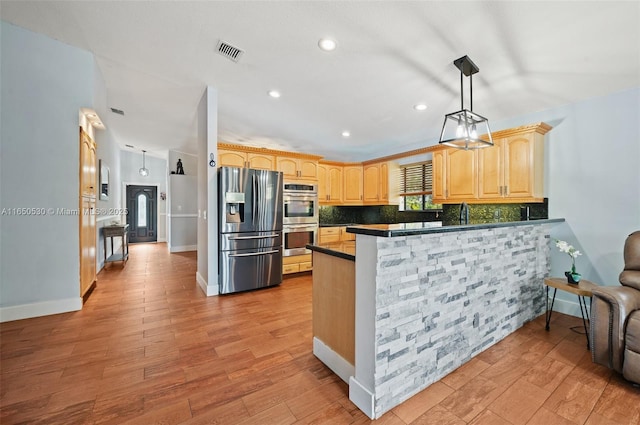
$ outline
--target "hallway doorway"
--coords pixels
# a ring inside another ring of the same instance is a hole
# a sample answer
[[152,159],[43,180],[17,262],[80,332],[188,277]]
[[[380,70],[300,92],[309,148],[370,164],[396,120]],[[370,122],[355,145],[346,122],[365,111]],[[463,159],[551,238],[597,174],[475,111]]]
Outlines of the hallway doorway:
[[157,242],[157,186],[127,185],[126,190],[127,217],[128,231],[128,238],[130,243],[147,242]]

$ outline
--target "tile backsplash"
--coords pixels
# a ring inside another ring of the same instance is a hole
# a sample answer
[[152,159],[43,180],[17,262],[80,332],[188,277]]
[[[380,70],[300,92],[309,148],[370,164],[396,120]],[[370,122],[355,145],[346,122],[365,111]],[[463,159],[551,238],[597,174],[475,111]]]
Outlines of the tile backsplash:
[[[442,221],[444,225],[452,225],[459,224],[459,216],[460,204],[444,204],[442,210],[424,211],[399,211],[397,206],[393,205],[385,206],[321,206],[319,210],[320,225],[369,224],[388,224],[408,222],[419,222]],[[469,204],[469,220],[471,224],[495,222],[521,221],[521,207],[529,207],[529,215],[531,219],[548,218],[548,201],[545,197],[544,203],[519,204]]]

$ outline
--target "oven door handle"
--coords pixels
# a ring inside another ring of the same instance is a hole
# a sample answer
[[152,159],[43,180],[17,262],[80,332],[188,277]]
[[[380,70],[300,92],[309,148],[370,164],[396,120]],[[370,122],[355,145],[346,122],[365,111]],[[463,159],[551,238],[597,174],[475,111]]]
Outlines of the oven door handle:
[[273,234],[275,235],[264,235],[254,236],[234,237],[230,237],[229,240],[247,240],[258,239],[275,238],[279,236],[277,235]]
[[306,224],[292,225],[288,224],[283,226],[283,230],[292,229],[303,229],[305,228],[311,230],[315,230],[318,228],[317,227],[313,225]]
[[270,250],[272,251],[258,252],[253,253],[235,254],[229,254],[229,257],[244,257],[255,256],[271,254],[277,253],[280,251],[278,250]]

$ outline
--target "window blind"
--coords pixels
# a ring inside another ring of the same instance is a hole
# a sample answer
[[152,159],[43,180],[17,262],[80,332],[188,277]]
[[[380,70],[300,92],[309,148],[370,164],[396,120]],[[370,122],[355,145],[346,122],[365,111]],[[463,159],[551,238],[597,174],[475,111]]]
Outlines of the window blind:
[[432,193],[432,162],[430,161],[420,163],[407,165],[400,167],[399,172],[399,180],[400,196],[408,196],[430,194]]

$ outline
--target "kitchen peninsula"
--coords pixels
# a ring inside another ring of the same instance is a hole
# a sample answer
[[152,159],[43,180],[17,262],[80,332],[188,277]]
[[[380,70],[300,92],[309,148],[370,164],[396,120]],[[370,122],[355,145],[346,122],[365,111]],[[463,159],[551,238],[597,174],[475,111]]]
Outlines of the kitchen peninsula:
[[[349,398],[371,418],[376,418],[427,387],[544,312],[543,279],[549,275],[550,228],[565,219],[442,226],[438,223],[412,223],[347,227],[347,231],[356,235],[355,256],[324,246],[309,246],[313,251],[314,354],[349,384]],[[353,349],[348,344],[349,336],[316,333],[316,322],[336,333],[353,332]],[[354,273],[336,273],[330,257],[340,261],[341,270],[349,270],[349,262]],[[331,300],[321,296],[342,300],[330,310]],[[341,291],[339,296],[331,294],[331,290]],[[351,358],[343,353],[354,353]],[[327,273],[317,273],[321,269]]]

